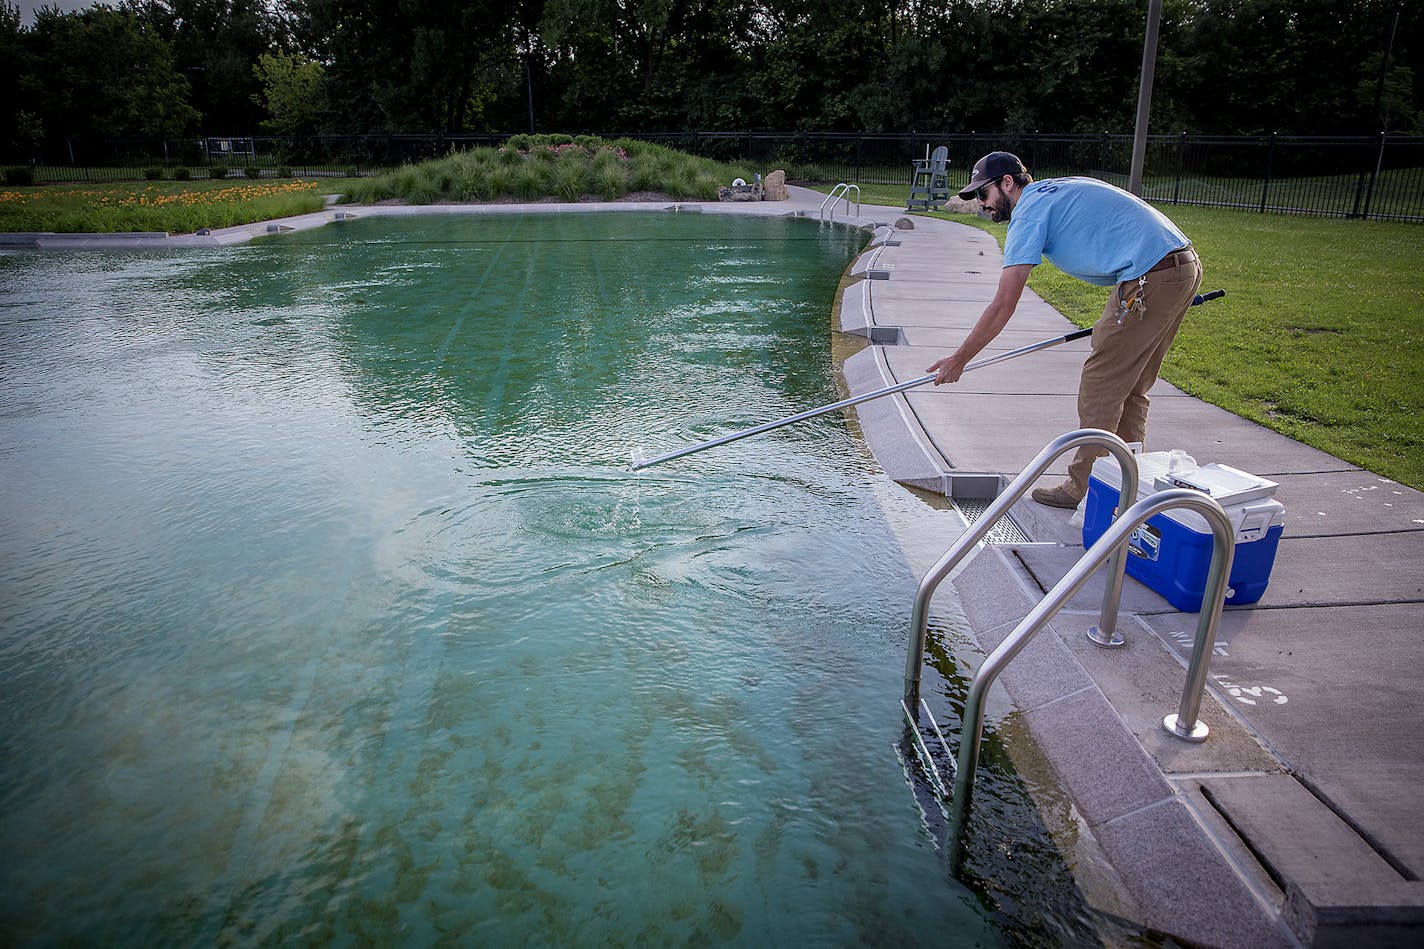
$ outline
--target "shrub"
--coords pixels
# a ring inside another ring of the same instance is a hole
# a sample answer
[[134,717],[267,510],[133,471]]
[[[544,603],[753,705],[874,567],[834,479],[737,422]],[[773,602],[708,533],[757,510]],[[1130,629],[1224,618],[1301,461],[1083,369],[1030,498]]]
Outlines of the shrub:
[[34,169],[28,166],[14,166],[5,170],[3,174],[4,182],[12,186],[28,186],[33,185],[35,180]]
[[594,152],[593,161],[595,171],[601,172],[604,168],[621,165],[624,160],[618,151],[608,147],[600,147]]
[[517,134],[510,137],[506,142],[504,148],[510,151],[526,151],[532,146],[531,137],[524,134]]
[[163,179],[163,169],[160,167],[149,167],[144,169],[143,174],[145,179],[151,181]]
[[290,178],[294,176],[291,168],[286,166],[282,166],[278,168],[276,173],[279,178]]
[[209,167],[209,174],[212,179],[225,179],[229,173],[229,167],[222,165],[216,164]]
[[257,179],[261,177],[261,169],[255,166],[249,166],[244,169],[244,174],[249,179]]
[[191,172],[189,168],[181,166],[174,169],[173,177],[175,181],[188,181],[191,177]]

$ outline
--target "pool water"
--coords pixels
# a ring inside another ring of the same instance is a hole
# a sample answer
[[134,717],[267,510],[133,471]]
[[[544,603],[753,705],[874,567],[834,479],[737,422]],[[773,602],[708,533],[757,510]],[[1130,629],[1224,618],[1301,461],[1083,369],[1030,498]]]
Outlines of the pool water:
[[354,220],[223,251],[0,256],[0,935],[6,943],[220,944],[266,942],[534,945],[613,943],[779,945],[996,944],[1003,923],[946,873],[895,755],[907,612],[915,582],[885,521],[894,499],[836,415],[630,475],[631,451],[659,452],[836,399],[827,317],[837,281],[864,234],[790,219],[587,212],[560,216],[448,216]]

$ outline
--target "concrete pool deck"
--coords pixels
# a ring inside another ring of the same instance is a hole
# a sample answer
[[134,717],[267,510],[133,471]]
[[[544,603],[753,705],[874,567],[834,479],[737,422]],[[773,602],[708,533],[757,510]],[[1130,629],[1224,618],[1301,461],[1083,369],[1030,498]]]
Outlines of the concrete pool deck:
[[[1126,580],[1118,628],[1129,644],[1105,650],[1086,640],[1103,598],[1101,570],[999,679],[1077,813],[1078,826],[1107,864],[1117,911],[1181,939],[1221,946],[1417,944],[1424,935],[1424,824],[1424,687],[1424,495],[1209,405],[1161,381],[1154,387],[1149,450],[1185,449],[1200,462],[1220,462],[1276,481],[1287,520],[1269,585],[1260,603],[1224,611],[1201,717],[1212,729],[1204,744],[1190,744],[1167,734],[1160,723],[1179,704],[1197,621],[1130,577]],[[1086,339],[983,369],[950,386],[918,388],[856,407],[863,432],[878,462],[896,481],[945,493],[955,477],[985,473],[1007,484],[1051,439],[1076,428],[1077,375],[1090,344]],[[852,395],[915,378],[962,339],[994,292],[1002,256],[992,236],[962,224],[915,216],[914,227],[868,248],[840,303],[841,328],[877,341],[848,359],[842,369]],[[1003,639],[1084,553],[1081,532],[1064,512],[1023,499],[1010,512],[1033,543],[984,546],[953,579],[974,636],[986,652]],[[1075,329],[1031,292],[988,355]],[[866,208],[861,215],[890,223],[906,213],[897,208]],[[1071,453],[1054,462],[1044,484],[1061,481]],[[1216,288],[1207,259],[1204,290]]]
[[[1225,610],[1201,717],[1213,729],[1205,744],[1184,743],[1161,730],[1161,718],[1178,707],[1196,620],[1128,577],[1118,627],[1129,643],[1117,651],[1097,649],[1083,635],[1096,618],[1103,582],[1095,577],[999,679],[1069,809],[1070,854],[1091,904],[1188,942],[1217,946],[1416,944],[1424,930],[1424,827],[1414,815],[1424,787],[1424,699],[1415,674],[1424,661],[1424,495],[1221,411],[1161,382],[1154,388],[1150,449],[1184,448],[1201,462],[1222,462],[1277,481],[1287,521],[1271,580],[1261,603]],[[1049,440],[1076,427],[1076,378],[1088,345],[1085,339],[977,372],[951,387],[924,387],[857,407],[862,434],[882,469],[897,482],[944,493],[955,478],[982,474],[1006,484]],[[913,231],[880,229],[841,287],[837,310],[841,330],[870,340],[841,367],[853,395],[922,375],[926,366],[958,344],[993,293],[1001,258],[994,238],[972,227],[915,215]],[[1083,553],[1080,531],[1068,524],[1070,514],[1024,500],[1012,512],[1032,543],[984,546],[953,578],[971,635],[985,651],[1004,638]],[[0,249],[74,250],[229,246],[257,237],[321,227],[342,216],[679,209],[688,212],[819,216],[824,194],[794,187],[787,202],[346,207],[201,235],[5,235]],[[1030,293],[993,350],[1008,350],[1072,330],[1067,320]],[[923,571],[953,540],[917,533],[905,551],[912,568]],[[906,215],[902,208],[862,207],[855,216],[840,202],[835,219],[864,226],[886,225]],[[1215,289],[1207,259],[1205,289]],[[1061,477],[1066,455],[1050,471]]]

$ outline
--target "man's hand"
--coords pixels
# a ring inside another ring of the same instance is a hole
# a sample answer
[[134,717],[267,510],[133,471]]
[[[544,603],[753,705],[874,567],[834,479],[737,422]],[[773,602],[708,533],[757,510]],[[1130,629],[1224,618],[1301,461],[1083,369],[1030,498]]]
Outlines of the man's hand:
[[960,352],[956,352],[933,363],[924,371],[937,373],[933,384],[937,385],[958,382],[968,361],[967,357],[962,356]]

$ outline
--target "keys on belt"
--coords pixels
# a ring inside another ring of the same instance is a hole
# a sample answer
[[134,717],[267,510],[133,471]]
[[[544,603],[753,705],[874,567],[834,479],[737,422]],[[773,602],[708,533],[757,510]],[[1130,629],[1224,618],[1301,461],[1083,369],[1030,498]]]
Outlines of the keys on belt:
[[[1134,283],[1119,285],[1119,312],[1116,322],[1119,326],[1124,322],[1129,313],[1136,313],[1140,319],[1145,316],[1146,310],[1144,295],[1147,280],[1145,274]],[[1123,291],[1121,286],[1128,286],[1129,290]]]

